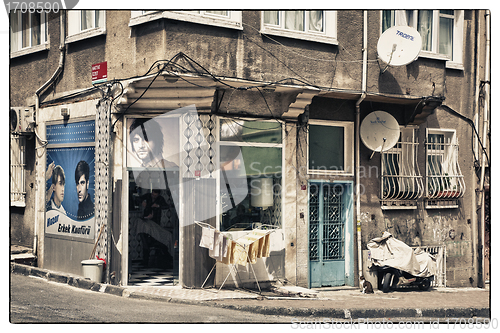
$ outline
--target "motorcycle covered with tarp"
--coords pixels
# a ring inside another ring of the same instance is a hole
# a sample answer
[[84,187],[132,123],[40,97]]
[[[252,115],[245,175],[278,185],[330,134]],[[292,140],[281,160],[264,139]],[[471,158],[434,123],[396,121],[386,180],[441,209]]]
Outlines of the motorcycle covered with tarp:
[[419,248],[413,249],[401,241],[394,238],[387,230],[381,237],[375,238],[368,242],[367,247],[370,252],[368,266],[377,270],[378,289],[385,293],[400,286],[405,285],[418,286],[418,288],[425,291],[429,289],[436,273],[436,258],[432,255]]

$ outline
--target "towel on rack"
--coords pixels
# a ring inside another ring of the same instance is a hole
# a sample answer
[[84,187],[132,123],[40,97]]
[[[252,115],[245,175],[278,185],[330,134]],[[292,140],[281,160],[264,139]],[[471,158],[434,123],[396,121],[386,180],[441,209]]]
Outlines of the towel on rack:
[[208,250],[213,250],[214,248],[214,243],[215,229],[210,228],[202,227],[202,233],[201,240],[199,246],[202,247],[210,249]]

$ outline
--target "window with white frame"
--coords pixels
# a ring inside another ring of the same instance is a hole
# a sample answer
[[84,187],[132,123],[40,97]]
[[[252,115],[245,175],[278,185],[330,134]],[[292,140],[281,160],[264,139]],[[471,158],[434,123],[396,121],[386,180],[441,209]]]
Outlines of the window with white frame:
[[[384,201],[401,201],[410,200],[414,201],[422,196],[424,193],[423,179],[419,170],[417,161],[418,143],[416,135],[416,128],[412,127],[401,127],[399,140],[395,146],[381,154],[381,178],[382,192],[381,199]],[[417,208],[414,204],[405,206],[411,208]],[[388,205],[391,206],[394,202]]]
[[453,199],[462,197],[465,191],[465,183],[458,161],[458,155],[459,147],[456,138],[456,130],[427,129],[426,155],[427,161],[426,175],[427,195],[428,199]]
[[68,35],[66,39],[68,43],[88,38],[106,33],[105,22],[105,10],[69,10],[68,13]]
[[175,20],[215,26],[240,30],[243,30],[241,15],[241,11],[199,11],[131,11],[131,17],[129,26],[135,26],[147,22],[163,18]]
[[337,44],[337,15],[336,11],[305,11],[262,11],[262,17],[261,32],[265,34],[274,35],[285,37],[315,41],[324,43]]
[[464,10],[384,10],[382,13],[382,32],[395,25],[407,25],[416,29],[420,34],[422,38],[422,50],[419,56],[447,60],[447,67],[454,68],[463,68],[462,61],[464,14]]
[[354,175],[354,158],[353,151],[354,151],[353,142],[354,124],[350,122],[335,122],[310,120],[308,128],[308,173],[313,174],[337,174]]
[[11,134],[10,139],[11,144],[10,147],[10,205],[12,206],[25,207],[25,198],[26,194],[25,187],[25,158],[26,136]]
[[219,230],[228,231],[250,230],[256,225],[272,225],[281,228],[282,222],[282,146],[283,134],[282,123],[278,121],[265,121],[261,120],[220,118],[219,145],[220,180],[219,185]]
[[10,50],[11,56],[22,55],[22,54],[29,53],[48,48],[47,25],[46,23],[47,17],[45,12],[38,13],[36,12],[32,13],[28,12],[23,13],[19,10],[14,12],[10,12],[9,16],[10,20]]

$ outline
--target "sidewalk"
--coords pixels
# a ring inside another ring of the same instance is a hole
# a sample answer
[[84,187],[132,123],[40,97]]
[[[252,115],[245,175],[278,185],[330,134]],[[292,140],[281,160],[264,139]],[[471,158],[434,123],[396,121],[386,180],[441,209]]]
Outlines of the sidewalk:
[[[277,292],[264,292],[260,294],[251,291],[236,289],[189,289],[178,286],[152,287],[120,287],[94,282],[79,276],[45,270],[39,268],[11,262],[11,273],[40,277],[54,282],[63,283],[76,287],[125,297],[210,306],[265,314],[293,316],[297,317],[312,316],[318,318],[352,319],[369,318],[490,318],[490,289],[468,288],[434,288],[427,292],[423,292],[416,289],[403,289],[385,294],[379,291],[369,295],[361,293],[357,288],[347,287],[308,289],[297,287],[283,287]],[[288,296],[283,295],[288,292]]]

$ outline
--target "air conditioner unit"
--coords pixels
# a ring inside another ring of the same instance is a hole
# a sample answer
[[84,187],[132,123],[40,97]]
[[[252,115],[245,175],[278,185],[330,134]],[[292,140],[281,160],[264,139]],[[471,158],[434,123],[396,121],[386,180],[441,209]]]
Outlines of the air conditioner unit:
[[9,112],[10,130],[13,133],[21,134],[28,133],[32,133],[34,130],[35,121],[34,116],[34,111],[33,107],[11,107]]

